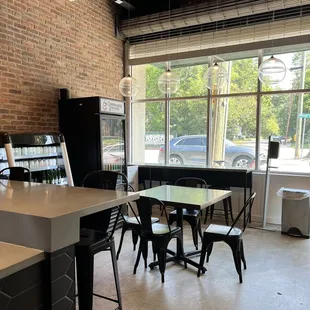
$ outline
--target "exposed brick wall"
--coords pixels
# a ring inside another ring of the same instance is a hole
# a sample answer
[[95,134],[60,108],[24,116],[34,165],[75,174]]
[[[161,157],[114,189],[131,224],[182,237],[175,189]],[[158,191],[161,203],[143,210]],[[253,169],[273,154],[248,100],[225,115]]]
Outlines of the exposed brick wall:
[[118,89],[118,84],[123,75],[123,43],[114,37],[114,3],[110,0],[76,0],[72,2],[68,0],[0,0],[0,131],[17,132],[37,132],[58,131],[57,101],[59,97],[58,88],[68,88],[72,97],[97,96],[104,96],[114,98],[121,98]]

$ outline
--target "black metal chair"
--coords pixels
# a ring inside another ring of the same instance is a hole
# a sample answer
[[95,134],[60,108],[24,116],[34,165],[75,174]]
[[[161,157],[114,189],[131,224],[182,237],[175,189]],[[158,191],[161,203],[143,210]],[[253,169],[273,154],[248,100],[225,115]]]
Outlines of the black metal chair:
[[[202,241],[201,222],[201,211],[195,210],[191,210],[183,209],[183,220],[187,222],[188,222],[191,227],[192,231],[193,242],[196,248],[197,251],[198,248],[198,233]],[[175,183],[175,185],[180,186],[193,187],[208,188],[207,184],[203,179],[197,178],[185,177],[187,178],[182,178],[178,179]],[[176,222],[177,218],[176,209],[169,214],[169,223],[170,225]]]
[[[116,257],[117,257],[118,260],[120,254],[123,242],[124,236],[126,232],[126,231],[131,230],[132,234],[133,248],[134,252],[136,249],[136,245],[138,241],[138,238],[141,234],[141,224],[140,219],[137,215],[131,203],[128,203],[129,210],[131,211],[134,216],[130,216],[126,215],[121,212],[121,215],[123,219],[122,229],[120,242]],[[126,188],[130,191],[134,192],[134,190],[132,186],[128,184],[124,184]],[[159,218],[155,217],[152,217],[152,223],[156,223],[159,222]],[[119,189],[119,186],[116,188]]]
[[[0,172],[1,177],[4,177],[8,179],[9,180],[15,181],[19,181],[30,182],[31,180],[31,172],[28,168],[22,167],[9,167],[2,169]],[[9,171],[9,174],[6,174],[7,171]]]
[[[226,225],[229,225],[229,216],[230,216],[232,223],[234,220],[232,210],[232,200],[230,195],[227,199],[223,200],[223,209],[215,209],[215,205],[211,205],[210,208],[210,217],[211,221],[214,215],[214,211],[221,211],[216,215],[220,215],[220,216],[224,215],[225,219]],[[208,187],[209,189],[226,190],[230,191],[230,187],[227,187],[213,186],[212,185]],[[205,225],[206,223],[209,212],[209,208],[207,208],[206,211],[204,222]]]
[[[152,198],[142,197],[137,201],[137,205],[142,226],[141,229],[140,241],[138,253],[134,268],[134,273],[135,275],[140,260],[141,254],[143,255],[145,268],[147,268],[148,245],[148,241],[151,241],[153,246],[153,250],[157,255],[159,268],[161,273],[161,279],[163,284],[164,280],[164,276],[166,264],[167,247],[169,243],[173,238],[177,238],[177,242],[179,242],[179,246],[182,247],[182,251],[184,256],[183,239],[182,232],[180,227],[171,227],[169,223],[167,224],[152,223],[152,206],[161,206],[165,215],[167,221],[168,223],[167,211],[166,213],[165,205],[159,200]],[[187,265],[185,261],[185,268],[187,268]]]
[[[81,218],[80,225],[81,229],[80,234],[80,242],[76,244],[75,249],[76,253],[77,275],[79,305],[79,309],[92,309],[93,301],[93,295],[99,297],[118,303],[118,309],[122,309],[121,295],[116,257],[115,246],[113,235],[115,230],[120,212],[120,207],[116,207],[117,211],[117,215],[112,222],[111,217],[113,208]],[[94,256],[94,255],[103,251],[110,251],[112,261],[117,297],[117,299],[114,299],[93,293]],[[85,176],[80,186],[93,188],[115,190],[118,182],[123,183],[128,183],[126,176],[121,173],[110,171],[94,171]]]
[[[234,259],[235,265],[236,270],[239,276],[240,283],[242,283],[242,277],[241,262],[242,260],[245,270],[247,267],[244,252],[243,241],[242,237],[245,230],[249,221],[250,216],[253,203],[256,196],[255,191],[246,202],[244,206],[231,226],[227,226],[211,224],[205,231],[203,236],[203,240],[200,259],[199,267],[197,275],[199,277],[201,272],[204,273],[203,268],[204,263],[206,254],[207,254],[207,261],[208,263],[213,247],[213,243],[216,242],[222,241],[229,245],[232,251]],[[241,229],[235,227],[238,221],[242,215],[244,215],[243,222],[243,228]]]

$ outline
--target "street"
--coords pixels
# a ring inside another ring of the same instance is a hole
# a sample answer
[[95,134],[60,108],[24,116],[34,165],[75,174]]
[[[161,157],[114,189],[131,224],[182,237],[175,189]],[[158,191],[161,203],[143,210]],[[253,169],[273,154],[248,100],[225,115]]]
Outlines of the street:
[[[306,157],[309,152],[309,148],[304,148],[300,159],[295,159],[295,148],[291,147],[291,143],[284,145],[280,145],[280,153],[278,159],[273,159],[270,166],[277,167],[272,169],[272,171],[290,172],[299,173],[306,173],[310,172],[310,158]],[[145,150],[145,163],[158,163],[159,147],[158,150]],[[262,141],[260,146],[261,152],[267,155],[268,145],[268,140]],[[241,144],[244,146],[251,147],[255,148],[255,142],[249,141]],[[265,171],[266,165],[262,165],[260,169]]]

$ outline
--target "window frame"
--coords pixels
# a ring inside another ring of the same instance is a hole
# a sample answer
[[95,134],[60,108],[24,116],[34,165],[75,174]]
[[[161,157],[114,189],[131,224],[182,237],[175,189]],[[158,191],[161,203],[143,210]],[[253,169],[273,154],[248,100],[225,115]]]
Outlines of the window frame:
[[[255,172],[264,173],[264,170],[259,169],[260,165],[260,149],[261,117],[261,104],[262,96],[282,94],[298,94],[302,93],[306,94],[310,94],[310,89],[306,88],[264,91],[262,89],[262,83],[257,76],[257,88],[255,92],[230,93],[218,94],[211,94],[210,90],[206,95],[199,96],[177,97],[173,97],[165,96],[161,98],[141,99],[136,100],[131,97],[130,104],[130,110],[133,104],[141,102],[153,102],[164,101],[165,103],[165,157],[165,165],[169,164],[170,148],[170,130],[169,126],[170,122],[170,103],[174,101],[187,100],[206,100],[208,107],[206,138],[206,148],[207,148],[206,163],[208,166],[211,152],[212,152],[210,141],[207,137],[211,135],[212,113],[212,99],[224,97],[226,98],[235,97],[252,96],[256,97],[256,128],[255,151]],[[260,66],[265,56],[270,54],[270,50],[265,55],[263,50],[257,50],[258,67]],[[310,174],[307,172],[303,173],[299,173],[284,171],[273,171],[274,174],[301,175]],[[209,65],[213,63],[213,56],[208,57],[208,63]],[[287,51],[285,54],[297,52],[300,50],[295,51],[292,48],[292,51]],[[170,68],[170,62],[166,62],[166,68]],[[310,52],[310,43],[305,51]],[[130,127],[133,121],[130,117],[129,118]],[[178,141],[176,145],[181,146],[180,141]],[[129,138],[131,142],[134,137],[131,136]],[[204,146],[202,140],[201,141],[201,146]]]

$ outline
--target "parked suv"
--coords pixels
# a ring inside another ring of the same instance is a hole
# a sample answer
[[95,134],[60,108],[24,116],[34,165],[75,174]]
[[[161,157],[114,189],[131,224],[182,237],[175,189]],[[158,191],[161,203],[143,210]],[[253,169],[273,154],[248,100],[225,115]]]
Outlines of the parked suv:
[[[204,165],[206,161],[206,136],[202,135],[190,135],[173,138],[170,142],[170,163],[178,165],[186,164],[195,165]],[[255,163],[255,148],[253,147],[241,146],[237,145],[231,141],[226,139],[225,142],[225,167],[254,167]],[[159,155],[158,159],[159,163],[164,163],[165,158],[164,151],[165,151],[164,146],[161,146],[159,150]],[[261,160],[265,160],[266,156],[263,154],[261,154]]]

